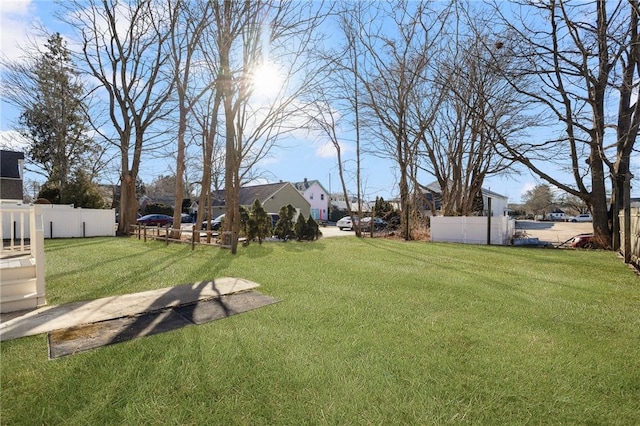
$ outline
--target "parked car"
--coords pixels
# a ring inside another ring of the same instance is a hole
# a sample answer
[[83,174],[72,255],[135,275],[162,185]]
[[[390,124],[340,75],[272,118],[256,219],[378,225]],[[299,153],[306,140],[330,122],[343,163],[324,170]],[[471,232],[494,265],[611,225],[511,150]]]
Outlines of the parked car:
[[[387,222],[382,219],[378,217],[374,217],[373,222],[374,230],[378,230],[383,229],[387,227]],[[364,217],[360,222],[361,229],[366,230],[370,230],[372,221],[372,217]]]
[[586,233],[584,234],[580,234],[574,237],[571,243],[571,247],[576,248],[582,248],[589,249],[594,248],[594,240],[593,242],[594,234],[592,233]]
[[580,215],[573,217],[569,218],[568,221],[573,222],[592,222],[592,218],[591,214],[580,214]]
[[[216,231],[220,229],[223,220],[225,216],[225,214],[221,214],[212,221],[211,222],[211,228],[209,229]],[[208,225],[209,221],[203,221],[202,224],[202,230],[206,230]]]
[[[115,223],[119,223],[119,213],[116,213],[115,216]],[[137,213],[137,219],[141,218],[143,216],[139,213]]]
[[[346,216],[337,221],[336,226],[341,230],[346,230],[344,229],[353,230],[353,225],[352,221],[350,216]],[[354,216],[355,225],[356,224],[358,224],[358,220],[357,216]]]
[[181,223],[192,223],[193,220],[192,215],[186,213],[182,213],[181,216]]
[[157,225],[164,226],[168,224],[170,225],[173,224],[173,218],[170,216],[162,214],[150,214],[141,217],[137,219],[137,223],[142,225],[143,224],[149,226],[155,226]]

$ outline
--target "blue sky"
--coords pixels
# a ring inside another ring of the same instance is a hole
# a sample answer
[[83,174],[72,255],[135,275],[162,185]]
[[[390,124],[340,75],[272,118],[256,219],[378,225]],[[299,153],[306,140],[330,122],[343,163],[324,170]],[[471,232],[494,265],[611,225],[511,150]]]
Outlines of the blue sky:
[[[269,181],[301,181],[305,178],[319,180],[326,189],[336,193],[341,190],[334,151],[327,147],[328,141],[308,136],[301,135],[294,140],[287,141],[284,146],[271,152],[270,158],[261,162],[261,166],[266,172],[263,176]],[[42,23],[52,31],[59,31],[65,37],[66,28],[53,17],[57,7],[53,2],[45,0],[36,1],[28,0],[0,0],[0,39],[2,54],[10,58],[20,57],[20,47],[28,44],[29,37],[33,38],[34,33],[32,29],[35,24]],[[381,159],[365,153],[362,159],[362,178],[366,199],[372,199],[379,195],[389,199],[398,195],[396,169],[392,161]],[[537,184],[543,183],[525,170],[521,170],[521,174],[508,177],[493,177],[485,181],[485,188],[509,197],[509,202],[519,202],[522,195]],[[155,160],[144,161],[140,176],[145,183],[150,183],[156,176],[171,174],[175,166],[167,160]],[[17,141],[11,125],[17,117],[17,111],[3,101],[0,106],[0,141]],[[355,147],[349,142],[344,142],[343,155],[352,161],[346,165],[351,171],[355,169],[353,159],[355,155]],[[350,177],[348,185],[350,190],[355,193],[354,179]],[[117,173],[109,178],[117,181]],[[45,40],[40,40],[39,45],[43,44]]]

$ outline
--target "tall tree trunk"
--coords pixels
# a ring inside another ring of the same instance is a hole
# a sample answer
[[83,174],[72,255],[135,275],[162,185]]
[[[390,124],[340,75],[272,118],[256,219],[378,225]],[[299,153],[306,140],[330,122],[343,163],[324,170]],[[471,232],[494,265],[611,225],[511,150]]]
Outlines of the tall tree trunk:
[[117,234],[126,236],[130,234],[130,226],[136,224],[137,219],[138,203],[136,195],[136,188],[135,186],[136,178],[131,170],[124,170],[121,176],[120,209],[120,216]]
[[174,213],[172,238],[177,239],[181,239],[181,227],[182,201],[184,198],[184,183],[185,161],[185,144],[186,122],[186,109],[181,103],[180,108],[180,113],[178,135],[177,157],[176,162],[175,196],[175,204]]

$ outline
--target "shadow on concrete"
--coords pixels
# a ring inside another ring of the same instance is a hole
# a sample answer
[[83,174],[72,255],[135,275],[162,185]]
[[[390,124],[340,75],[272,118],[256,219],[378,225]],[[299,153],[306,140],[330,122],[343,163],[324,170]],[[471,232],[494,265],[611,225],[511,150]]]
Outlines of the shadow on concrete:
[[108,297],[89,301],[78,302],[55,306],[46,306],[33,310],[4,314],[0,318],[0,342],[16,338],[70,328],[125,317],[136,317],[144,313],[154,312],[202,300],[206,300],[230,294],[251,290],[257,288],[259,284],[239,278],[224,277],[215,280],[197,282],[197,283]]
[[[191,325],[198,325],[224,318],[279,302],[279,300],[254,291],[248,291],[180,305],[175,305],[171,307],[157,311],[144,313],[133,317],[120,318],[53,331],[48,334],[49,350],[49,358],[53,359],[82,352],[101,347],[178,329]],[[167,300],[166,303],[176,302]]]

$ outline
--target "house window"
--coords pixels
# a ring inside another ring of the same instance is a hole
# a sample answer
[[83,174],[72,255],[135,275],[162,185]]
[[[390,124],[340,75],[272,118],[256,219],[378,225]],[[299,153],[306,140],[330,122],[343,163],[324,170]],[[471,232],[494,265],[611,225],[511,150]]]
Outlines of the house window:
[[314,196],[312,192],[310,195],[310,200],[313,200],[314,198]]
[[321,200],[324,200],[324,194],[321,194]]

